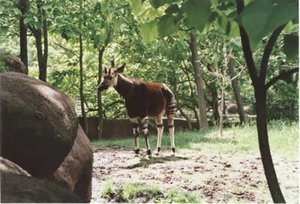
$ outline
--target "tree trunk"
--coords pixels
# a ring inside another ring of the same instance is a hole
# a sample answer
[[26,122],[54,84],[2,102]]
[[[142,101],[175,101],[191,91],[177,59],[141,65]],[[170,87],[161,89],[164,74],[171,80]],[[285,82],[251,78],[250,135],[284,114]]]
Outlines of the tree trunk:
[[[248,36],[243,26],[239,26],[242,47],[247,66],[248,71],[253,85],[254,86],[256,111],[257,115],[256,121],[258,136],[260,151],[265,174],[270,192],[273,200],[276,203],[285,203],[285,200],[281,191],[278,181],[273,163],[269,145],[268,136],[267,124],[266,97],[266,93],[267,87],[265,84],[266,72],[268,67],[268,63],[271,52],[278,37],[285,25],[283,25],[274,30],[269,39],[265,47],[260,66],[259,74],[258,75],[250,45],[250,41]],[[239,14],[241,13],[244,7],[244,0],[236,0],[237,12]]]
[[[214,84],[208,84],[206,83],[207,88],[210,90],[212,98],[211,103],[211,104],[213,111],[213,119],[215,120],[215,124],[218,125],[220,120],[219,108],[218,97],[218,93],[216,88]],[[210,64],[208,64],[207,68],[209,72],[213,72],[212,68]]]
[[27,12],[28,8],[28,4],[27,0],[20,0],[19,3],[19,9],[21,13],[19,20],[20,39],[20,58],[21,60],[24,64],[26,68],[25,70],[25,74],[28,74],[28,57],[27,38],[27,27],[24,22],[25,16]]
[[[98,89],[97,91],[98,107],[98,139],[102,137],[103,123],[103,114],[102,97],[101,93]],[[104,49],[102,48],[103,49],[99,49],[98,54],[98,84],[100,84],[102,76],[103,66],[102,68],[103,58]]]
[[192,63],[194,70],[195,74],[195,78],[197,89],[198,100],[199,116],[199,127],[202,128],[208,128],[208,124],[207,120],[206,109],[204,94],[203,83],[202,75],[200,67],[198,54],[197,51],[197,40],[195,35],[191,33],[190,36],[190,48],[192,55]]
[[37,10],[37,14],[39,23],[42,25],[42,30],[40,29],[36,29],[32,27],[30,28],[33,33],[36,40],[36,45],[38,62],[39,70],[39,79],[46,82],[47,80],[47,70],[48,50],[48,30],[46,14],[43,8],[42,9],[43,4],[41,0],[36,0]]
[[177,101],[177,105],[178,109],[182,116],[186,119],[188,126],[188,130],[192,130],[192,123],[191,119],[183,110],[181,106],[179,101]]
[[81,33],[79,37],[80,51],[79,57],[80,73],[80,97],[81,109],[81,113],[83,120],[83,130],[84,130],[87,135],[88,133],[88,124],[85,110],[84,101],[85,101],[84,94],[83,89],[84,91],[83,82],[84,84],[83,73],[83,44],[82,35]]
[[285,203],[285,201],[279,185],[271,155],[268,137],[267,122],[266,99],[266,95],[265,86],[263,85],[259,85],[255,87],[256,112],[257,116],[256,120],[259,144],[260,151],[265,174],[270,191],[274,202],[277,203]]
[[220,121],[219,122],[219,136],[222,137],[223,135],[223,130],[224,116],[226,112],[225,111],[225,97],[224,99],[225,93],[225,86],[226,88],[225,81],[225,75],[224,68],[227,68],[228,63],[226,58],[224,58],[225,60],[224,66],[221,66],[221,77],[222,75],[221,84],[221,102],[219,108]]
[[[192,100],[191,101],[193,107],[195,103],[196,104],[195,102],[194,104],[194,98],[196,98],[194,94],[194,90],[192,85],[192,81],[189,75],[189,70],[185,63],[183,62],[184,65],[182,66],[180,66],[182,70],[185,74],[187,77],[189,85],[189,88],[191,92],[191,96]],[[195,114],[194,113],[196,120],[196,121],[198,125],[197,124],[197,129],[201,129],[199,127],[199,118],[197,112],[197,111],[192,108],[191,108]],[[181,113],[181,107],[178,107],[178,108]],[[185,117],[184,114],[180,113],[184,116],[182,117]],[[186,118],[188,122],[189,123],[188,118]],[[187,124],[189,125],[187,126],[191,125],[193,124]],[[191,121],[190,117],[189,120]]]
[[232,65],[232,61],[229,54],[228,59],[228,66],[231,79],[231,82],[233,90],[237,105],[239,117],[240,119],[240,123],[241,125],[245,123],[246,122],[246,118],[244,110],[240,93],[240,91],[238,83],[236,76],[236,74],[234,70]]

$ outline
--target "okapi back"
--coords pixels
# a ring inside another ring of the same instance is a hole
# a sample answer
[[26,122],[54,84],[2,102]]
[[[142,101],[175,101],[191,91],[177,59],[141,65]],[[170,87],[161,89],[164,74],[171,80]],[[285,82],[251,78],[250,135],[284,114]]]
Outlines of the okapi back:
[[119,75],[117,84],[116,89],[119,93],[121,95],[125,98],[125,104],[128,114],[130,118],[140,117],[142,118],[146,116],[155,116],[165,111],[168,113],[166,114],[174,113],[175,109],[176,103],[174,95],[171,91],[165,84],[161,83],[150,82],[146,82],[142,80],[134,78],[126,78],[121,75]]

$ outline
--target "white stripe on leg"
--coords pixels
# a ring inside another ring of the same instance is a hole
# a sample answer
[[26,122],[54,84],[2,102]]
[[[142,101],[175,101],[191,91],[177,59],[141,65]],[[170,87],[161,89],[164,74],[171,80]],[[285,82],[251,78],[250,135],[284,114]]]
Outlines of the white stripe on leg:
[[161,144],[162,140],[163,130],[165,128],[161,127],[158,127],[157,130],[158,131],[157,136],[158,136],[157,139],[157,148],[161,148]]
[[174,131],[174,127],[170,127],[172,128],[169,128],[169,134],[170,138],[171,148],[174,154],[175,152],[175,140]]

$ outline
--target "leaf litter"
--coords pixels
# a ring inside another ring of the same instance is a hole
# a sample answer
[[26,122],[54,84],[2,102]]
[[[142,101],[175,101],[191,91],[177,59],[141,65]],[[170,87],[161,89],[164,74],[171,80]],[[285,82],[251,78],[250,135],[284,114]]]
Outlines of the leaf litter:
[[[250,153],[218,154],[212,154],[197,152],[186,150],[181,150],[175,157],[171,157],[168,152],[163,152],[160,156],[155,156],[151,159],[147,159],[145,151],[140,157],[135,157],[133,152],[120,149],[102,149],[94,152],[93,182],[92,202],[99,202],[103,203],[116,202],[116,198],[111,200],[101,197],[101,193],[107,180],[111,180],[119,187],[129,183],[138,183],[147,186],[159,186],[162,190],[166,192],[171,189],[178,188],[189,193],[197,193],[201,196],[201,201],[208,203],[226,203],[230,202],[251,203],[259,203],[272,202],[270,194],[268,190],[266,181],[260,157],[258,154]],[[293,161],[278,157],[273,157],[277,176],[284,195],[288,203],[298,203],[299,193],[298,161]],[[135,202],[148,202],[153,203],[155,199],[141,196]]]

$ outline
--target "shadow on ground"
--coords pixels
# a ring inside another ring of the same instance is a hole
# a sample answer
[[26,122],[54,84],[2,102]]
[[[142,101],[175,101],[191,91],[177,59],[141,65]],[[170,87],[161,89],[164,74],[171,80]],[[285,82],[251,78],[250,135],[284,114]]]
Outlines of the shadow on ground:
[[184,160],[188,160],[188,158],[187,157],[173,156],[163,156],[161,157],[152,157],[151,159],[145,158],[141,158],[139,163],[138,163],[131,165],[123,167],[125,169],[132,169],[142,167],[150,167],[148,166],[154,164],[158,163],[162,163],[175,161]]

